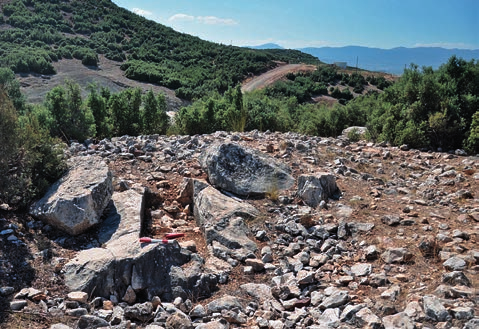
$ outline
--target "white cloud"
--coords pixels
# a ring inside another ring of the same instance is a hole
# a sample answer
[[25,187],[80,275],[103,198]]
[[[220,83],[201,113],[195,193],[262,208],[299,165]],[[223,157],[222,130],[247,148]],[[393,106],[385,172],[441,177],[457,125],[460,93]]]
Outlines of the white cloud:
[[137,8],[132,8],[132,10],[131,11],[141,16],[151,16],[154,14],[151,12],[143,9]]
[[172,16],[167,20],[171,22],[178,21],[191,21],[195,20],[195,17],[190,15],[179,13]]
[[461,49],[474,49],[476,48],[472,45],[464,43],[459,43],[443,42],[440,42],[436,43],[417,43],[412,47],[440,47],[448,49],[456,49],[454,48]]
[[194,21],[202,24],[213,25],[236,25],[239,23],[238,22],[232,19],[228,18],[221,18],[214,16],[194,16],[181,13],[179,13],[174,15],[169,18],[168,19],[169,22],[188,21]]
[[200,16],[196,17],[196,20],[202,23],[209,25],[236,25],[239,23],[238,22],[232,19],[228,18],[220,18],[213,16]]

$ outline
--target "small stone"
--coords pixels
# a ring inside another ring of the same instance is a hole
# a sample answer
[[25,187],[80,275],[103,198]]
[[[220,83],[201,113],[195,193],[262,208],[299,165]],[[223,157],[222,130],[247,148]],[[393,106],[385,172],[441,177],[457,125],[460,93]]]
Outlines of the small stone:
[[460,271],[452,271],[454,272],[444,273],[442,276],[442,282],[453,286],[460,285],[464,286],[471,287],[471,283],[470,281],[464,273]]
[[473,318],[474,316],[474,309],[469,307],[457,307],[450,310],[454,318],[458,320],[468,320]]
[[86,304],[88,300],[88,294],[84,292],[78,291],[74,291],[76,292],[70,292],[67,296],[68,299],[74,301],[76,301],[83,304]]
[[264,264],[261,260],[257,259],[251,259],[249,258],[245,260],[246,267],[247,266],[251,266],[254,272],[262,272],[264,269]]
[[412,258],[412,254],[405,248],[388,248],[385,252],[381,254],[381,257],[385,263],[389,264],[394,263],[398,263],[407,261],[411,259]]
[[430,318],[435,321],[441,322],[443,321],[447,321],[449,315],[447,310],[444,306],[436,296],[428,295],[427,296],[423,296],[423,306],[425,314]]
[[200,303],[199,305],[197,305],[191,310],[189,314],[191,318],[201,318],[206,316],[207,314],[206,310],[205,309]]
[[69,316],[76,317],[80,317],[88,314],[88,311],[84,308],[78,308],[74,309],[69,309],[65,311],[65,314]]
[[382,320],[384,327],[384,329],[415,329],[416,327],[414,323],[409,316],[405,313],[401,312],[393,315],[383,317]]
[[372,271],[372,265],[370,264],[364,263],[366,264],[356,264],[351,267],[351,271],[353,274],[353,275],[358,277],[370,275]]
[[23,309],[23,308],[27,306],[27,301],[23,300],[15,300],[11,302],[10,303],[10,309],[14,311],[18,311]]
[[109,300],[105,300],[104,302],[103,300],[103,304],[102,308],[105,310],[113,310],[114,306],[114,304]]
[[325,298],[319,306],[320,310],[321,309],[333,308],[341,306],[345,304],[349,301],[349,295],[348,291],[340,290],[336,290],[334,293],[329,296]]
[[91,315],[84,315],[80,317],[80,318],[77,325],[78,329],[84,329],[104,327],[109,327],[109,323],[105,320],[95,316]]
[[136,294],[134,290],[130,284],[127,289],[124,296],[123,296],[122,300],[131,305],[131,304],[135,303],[136,299]]
[[443,263],[443,266],[447,269],[453,271],[459,271],[465,269],[467,264],[466,263],[463,258],[457,257],[451,257]]
[[358,311],[355,315],[356,320],[359,327],[363,328],[367,328],[378,329],[382,327],[382,323],[381,319],[372,312],[369,308],[365,307]]
[[383,223],[390,226],[394,226],[399,224],[401,219],[400,218],[399,216],[390,215],[386,215],[381,218],[382,223]]
[[12,287],[1,287],[0,290],[0,296],[6,296],[10,295],[14,293],[14,288]]

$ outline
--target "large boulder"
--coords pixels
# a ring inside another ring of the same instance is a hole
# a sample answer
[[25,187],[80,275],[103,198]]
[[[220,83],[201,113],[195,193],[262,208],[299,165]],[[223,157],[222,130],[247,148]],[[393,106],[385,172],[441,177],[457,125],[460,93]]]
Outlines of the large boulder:
[[114,294],[121,300],[130,286],[136,293],[145,293],[151,297],[156,295],[166,299],[171,299],[173,289],[170,274],[172,268],[183,265],[190,260],[190,253],[180,248],[178,244],[165,245],[154,243],[143,245],[139,243],[144,201],[144,190],[130,190],[114,194],[109,209],[109,215],[101,225],[99,239],[103,244],[103,248],[95,248],[81,251],[64,267],[66,284],[70,290],[87,292],[91,296],[99,296],[107,298]]
[[319,173],[315,175],[300,175],[298,178],[298,189],[297,193],[300,198],[310,207],[317,207],[322,200],[327,201],[329,198],[334,199],[338,199],[341,194],[340,190],[337,186],[335,176],[329,173]]
[[44,197],[32,205],[30,211],[31,215],[40,218],[51,225],[64,231],[72,235],[77,235],[82,233],[100,222],[100,218],[111,198],[113,192],[112,179],[112,175],[106,163],[99,156],[88,156],[86,157],[74,157],[69,160],[69,169],[66,175],[54,184],[45,195]]
[[258,210],[249,204],[241,202],[225,195],[203,181],[197,180],[192,180],[192,190],[194,205],[194,214],[197,224],[203,231],[207,244],[215,246],[219,257],[225,259],[229,257],[235,258],[239,260],[243,260],[249,255],[257,251],[256,243],[248,238],[249,230],[244,221],[247,219],[253,219],[260,215]]
[[263,196],[267,194],[290,188],[294,183],[294,179],[291,175],[291,169],[285,164],[278,161],[274,158],[262,152],[233,143],[214,144],[202,153],[199,160],[201,165],[207,174],[210,183],[217,188],[242,196]]

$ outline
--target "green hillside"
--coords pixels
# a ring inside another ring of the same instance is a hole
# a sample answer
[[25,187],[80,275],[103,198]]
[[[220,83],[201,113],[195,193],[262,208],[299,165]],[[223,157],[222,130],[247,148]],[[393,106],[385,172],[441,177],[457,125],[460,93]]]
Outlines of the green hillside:
[[177,32],[170,28],[144,18],[117,6],[108,0],[91,0],[73,1],[51,0],[44,1],[30,0],[5,1],[0,7],[0,66],[11,68],[15,72],[33,72],[43,74],[55,74],[52,62],[62,59],[76,58],[81,60],[84,65],[94,66],[98,65],[98,54],[104,54],[108,59],[123,62],[121,67],[128,78],[144,82],[152,82],[175,90],[178,97],[186,99],[196,98],[212,90],[223,92],[249,75],[261,73],[274,66],[274,60],[287,62],[320,63],[315,57],[293,50],[256,50],[218,44],[202,40],[193,36]]

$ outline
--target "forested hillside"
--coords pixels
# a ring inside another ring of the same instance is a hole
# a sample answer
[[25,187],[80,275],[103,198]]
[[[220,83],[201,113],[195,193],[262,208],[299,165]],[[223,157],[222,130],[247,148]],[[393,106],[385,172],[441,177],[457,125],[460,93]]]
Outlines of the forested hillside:
[[178,97],[185,99],[192,99],[214,90],[222,93],[248,76],[262,72],[275,65],[273,61],[320,63],[315,57],[293,50],[255,50],[217,44],[175,31],[170,28],[144,18],[117,6],[108,0],[49,0],[45,1],[29,0],[13,0],[0,4],[0,66],[11,68],[15,72],[34,72],[42,74],[55,74],[52,62],[65,58],[76,58],[81,60],[84,65],[94,66],[98,65],[98,55],[103,54],[109,59],[122,62],[122,68],[128,78],[146,82],[152,82],[175,90]]

